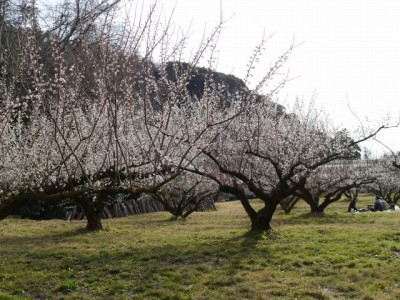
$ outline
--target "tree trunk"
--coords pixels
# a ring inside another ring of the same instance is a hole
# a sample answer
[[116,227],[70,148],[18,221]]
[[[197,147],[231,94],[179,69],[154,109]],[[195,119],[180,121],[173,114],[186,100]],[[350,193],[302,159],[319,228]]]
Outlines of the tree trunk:
[[320,214],[324,213],[324,207],[320,206],[311,206],[311,213],[316,214]]
[[286,213],[284,214],[289,214],[294,207],[301,198],[296,196],[289,196],[280,201],[280,205],[284,211]]
[[320,214],[324,213],[324,210],[331,204],[341,199],[342,193],[340,193],[332,197],[328,197],[324,198],[323,202],[319,205],[317,207],[315,213],[319,213]]
[[272,229],[270,223],[272,219],[272,217],[276,210],[278,203],[277,201],[270,201],[264,204],[266,205],[254,215],[250,216],[251,222],[251,231],[264,231],[266,232],[271,230]]
[[267,231],[271,230],[270,224],[272,217],[276,210],[278,203],[280,198],[267,198],[263,199],[260,197],[261,200],[263,200],[265,206],[261,209],[259,211],[255,211],[253,207],[251,206],[248,198],[242,188],[239,188],[235,182],[233,187],[226,185],[220,186],[220,191],[225,192],[236,195],[240,200],[242,205],[245,210],[251,221],[251,227],[250,231]]
[[318,204],[319,198],[315,200],[311,197],[303,197],[304,201],[310,206],[310,209],[311,213],[315,213],[315,214],[319,213],[323,213],[324,208],[321,208],[320,204],[319,206]]
[[95,196],[88,196],[90,197],[85,197],[81,199],[76,200],[81,206],[82,207],[86,217],[87,221],[86,229],[89,231],[96,231],[103,230],[103,227],[101,221],[104,204],[103,200],[101,196],[97,196],[96,198],[91,198]]
[[272,228],[271,227],[269,223],[266,219],[266,217],[265,208],[262,209],[256,213],[256,216],[251,217],[251,231],[268,231]]
[[101,221],[101,217],[102,211],[100,210],[101,211],[94,209],[88,209],[90,210],[85,210],[85,212],[87,220],[87,224],[86,229],[89,231],[96,231],[103,230],[103,227]]

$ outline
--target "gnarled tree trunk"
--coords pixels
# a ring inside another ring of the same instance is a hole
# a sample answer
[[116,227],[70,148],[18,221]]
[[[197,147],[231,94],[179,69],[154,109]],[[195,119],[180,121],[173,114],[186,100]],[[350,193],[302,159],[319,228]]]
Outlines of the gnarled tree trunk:
[[316,214],[323,214],[324,212],[324,207],[318,206],[311,206],[311,213]]
[[75,200],[80,204],[80,205],[84,211],[87,221],[86,229],[89,231],[93,231],[104,230],[101,222],[103,209],[104,209],[104,196],[100,195],[91,195],[89,196],[83,196]]
[[321,214],[323,213],[326,206],[320,205],[319,202],[319,198],[315,199],[313,197],[309,197],[305,196],[303,198],[305,202],[309,205],[310,209],[310,212],[313,214]]
[[268,200],[270,201],[264,201],[265,205],[263,208],[256,212],[256,214],[251,216],[249,214],[251,221],[251,231],[269,231],[272,229],[271,224],[270,225],[274,213],[275,213],[278,203],[278,201],[274,201]]
[[248,198],[245,193],[243,189],[239,187],[235,183],[235,186],[233,187],[225,185],[220,187],[220,191],[230,193],[236,195],[239,199],[246,212],[250,219],[251,223],[251,231],[268,231],[272,229],[270,224],[272,217],[276,210],[279,201],[268,198],[269,199],[260,199],[264,201],[264,207],[258,211],[257,211],[251,206]]
[[285,212],[285,214],[289,214],[294,207],[301,198],[297,196],[289,196],[280,201],[280,204],[282,208]]

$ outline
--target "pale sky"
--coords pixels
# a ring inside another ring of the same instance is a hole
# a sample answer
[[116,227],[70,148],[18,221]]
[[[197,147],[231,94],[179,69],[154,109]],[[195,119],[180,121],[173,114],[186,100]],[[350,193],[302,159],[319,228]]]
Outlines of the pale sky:
[[[338,124],[351,129],[357,121],[348,108],[348,103],[360,119],[381,120],[390,113],[393,118],[400,118],[400,1],[395,0],[205,0],[158,0],[167,14],[175,7],[173,20],[175,25],[186,29],[190,26],[191,40],[194,49],[205,31],[209,32],[220,20],[222,6],[222,15],[226,21],[218,45],[219,52],[217,70],[243,78],[247,62],[254,48],[261,40],[264,32],[266,37],[274,33],[272,38],[267,44],[267,51],[255,74],[261,76],[275,57],[284,52],[291,45],[293,38],[298,46],[291,55],[287,65],[290,70],[290,77],[295,79],[289,82],[281,92],[279,102],[287,106],[297,97],[308,99],[316,93],[316,100]],[[394,150],[400,150],[400,129],[391,129],[380,135],[380,139]],[[375,151],[379,151],[379,146],[367,145]]]

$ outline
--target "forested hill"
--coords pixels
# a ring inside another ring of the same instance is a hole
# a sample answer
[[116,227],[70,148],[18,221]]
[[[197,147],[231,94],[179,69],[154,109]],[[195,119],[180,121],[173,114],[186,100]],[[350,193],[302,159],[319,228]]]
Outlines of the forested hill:
[[[212,76],[213,82],[217,85],[224,85],[227,91],[230,95],[234,95],[240,92],[249,92],[249,90],[243,81],[233,75],[229,75],[222,73],[214,71],[210,71],[209,69],[201,67],[196,67],[192,72],[192,76],[190,80],[187,85],[187,89],[192,96],[194,95],[199,98],[203,97],[204,87],[205,81],[208,76]],[[190,68],[189,64],[182,62],[169,62],[166,67],[169,79],[173,81],[180,76],[176,73],[187,71],[189,67]]]
[[[228,104],[232,101],[246,101],[246,99],[252,92],[246,85],[243,80],[231,74],[227,74],[215,71],[210,71],[209,69],[202,67],[196,67],[191,72],[191,77],[186,86],[187,89],[190,95],[201,99],[203,95],[206,81],[208,77],[212,77],[212,82],[217,86],[223,87],[224,98],[226,102],[223,104]],[[184,62],[167,62],[166,69],[168,75],[168,79],[172,81],[176,81],[176,78],[179,78],[181,74],[189,69],[190,65]],[[283,112],[285,111],[284,107],[278,104],[278,111]],[[259,100],[264,96],[257,94],[255,100]],[[156,72],[155,77],[159,76]]]

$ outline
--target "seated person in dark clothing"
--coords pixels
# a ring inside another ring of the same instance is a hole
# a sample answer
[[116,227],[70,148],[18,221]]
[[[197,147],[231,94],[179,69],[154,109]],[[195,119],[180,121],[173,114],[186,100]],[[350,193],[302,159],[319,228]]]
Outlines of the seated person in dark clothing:
[[384,209],[384,203],[382,199],[378,196],[376,196],[376,200],[374,206],[374,211],[383,211]]
[[353,212],[357,211],[356,204],[357,199],[355,197],[350,203],[348,208],[348,212]]

